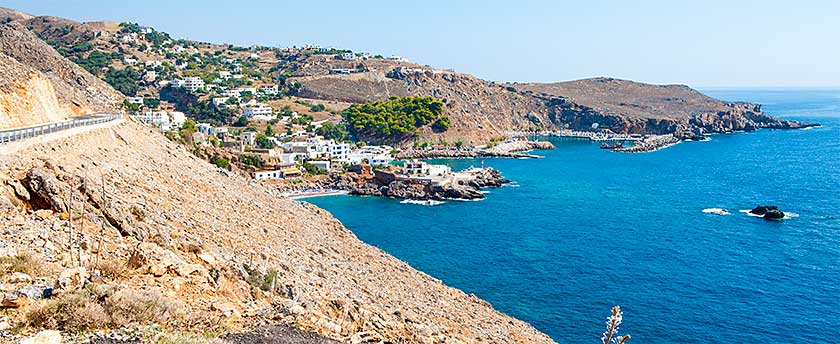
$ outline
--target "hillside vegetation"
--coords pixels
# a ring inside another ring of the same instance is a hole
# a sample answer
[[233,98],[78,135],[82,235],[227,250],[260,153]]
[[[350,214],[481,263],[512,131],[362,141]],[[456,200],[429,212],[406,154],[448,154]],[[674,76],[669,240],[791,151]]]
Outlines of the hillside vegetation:
[[393,97],[386,101],[371,102],[360,105],[351,105],[344,113],[344,118],[355,136],[364,141],[400,141],[417,136],[420,128],[431,124],[437,131],[444,131],[449,128],[448,118],[441,116],[444,105],[441,101],[428,97]]

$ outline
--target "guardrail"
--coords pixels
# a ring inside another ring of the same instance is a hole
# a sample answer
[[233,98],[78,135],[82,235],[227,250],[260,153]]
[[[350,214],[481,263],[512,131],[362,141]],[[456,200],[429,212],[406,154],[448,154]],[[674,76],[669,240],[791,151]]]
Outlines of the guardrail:
[[108,122],[122,118],[122,114],[113,114],[91,117],[79,118],[30,127],[0,131],[0,145],[12,142],[24,140],[52,133],[79,127],[94,125]]

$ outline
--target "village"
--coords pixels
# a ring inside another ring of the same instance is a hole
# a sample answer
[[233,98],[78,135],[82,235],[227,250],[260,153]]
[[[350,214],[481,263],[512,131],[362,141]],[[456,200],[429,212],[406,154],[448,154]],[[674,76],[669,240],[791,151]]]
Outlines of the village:
[[[386,57],[315,45],[286,48],[249,47],[245,48],[172,39],[168,34],[131,23],[122,23],[118,29],[96,33],[99,44],[120,53],[105,54],[104,63],[98,62],[96,53],[74,53],[69,49],[68,57],[77,59],[92,72],[104,74],[111,84],[128,95],[123,105],[133,117],[166,133],[169,138],[185,145],[195,154],[229,173],[240,174],[256,182],[270,184],[286,195],[296,197],[334,192],[422,199],[455,198],[484,198],[477,188],[500,185],[503,179],[497,171],[481,167],[454,173],[448,166],[430,164],[418,159],[433,157],[472,157],[485,156],[536,157],[487,147],[416,144],[413,148],[401,149],[386,145],[371,145],[351,140],[341,114],[351,104],[298,97],[301,85],[288,80],[297,68],[301,55],[331,62],[332,68],[322,72],[329,74],[355,74],[377,68],[376,60],[405,61],[397,56]],[[534,148],[516,139],[501,143],[500,147],[514,147],[517,152]]]

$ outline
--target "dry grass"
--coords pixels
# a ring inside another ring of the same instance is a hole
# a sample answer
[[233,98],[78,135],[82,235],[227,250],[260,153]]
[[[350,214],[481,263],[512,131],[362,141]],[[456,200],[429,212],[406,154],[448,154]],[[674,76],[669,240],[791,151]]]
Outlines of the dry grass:
[[131,269],[129,269],[127,261],[124,263],[119,261],[111,260],[105,260],[100,263],[98,267],[99,273],[104,277],[109,279],[113,281],[120,281],[128,278],[131,274]]
[[71,332],[80,332],[98,329],[114,329],[129,325],[142,325],[153,324],[172,325],[179,321],[182,315],[180,311],[181,305],[157,292],[148,290],[140,291],[126,288],[115,291],[108,286],[95,286],[91,285],[83,289],[63,294],[57,298],[44,301],[30,305],[25,313],[25,325],[32,328],[61,330]]
[[156,344],[226,344],[226,342],[216,338],[208,338],[201,336],[189,334],[185,335],[181,334],[175,334],[171,335],[164,335],[157,339]]
[[0,258],[0,273],[7,274],[16,272],[23,273],[33,276],[40,276],[46,273],[47,269],[44,263],[37,257],[27,253],[23,253],[15,256]]

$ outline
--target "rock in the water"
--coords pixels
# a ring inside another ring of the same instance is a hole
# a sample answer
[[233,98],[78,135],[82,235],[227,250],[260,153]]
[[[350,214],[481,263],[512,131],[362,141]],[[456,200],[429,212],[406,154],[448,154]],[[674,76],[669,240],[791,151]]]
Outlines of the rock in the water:
[[776,220],[777,219],[783,219],[786,215],[781,211],[777,209],[769,209],[764,213],[763,218],[766,219]]
[[758,206],[749,211],[751,214],[763,216],[766,213],[771,210],[778,210],[778,206]]

